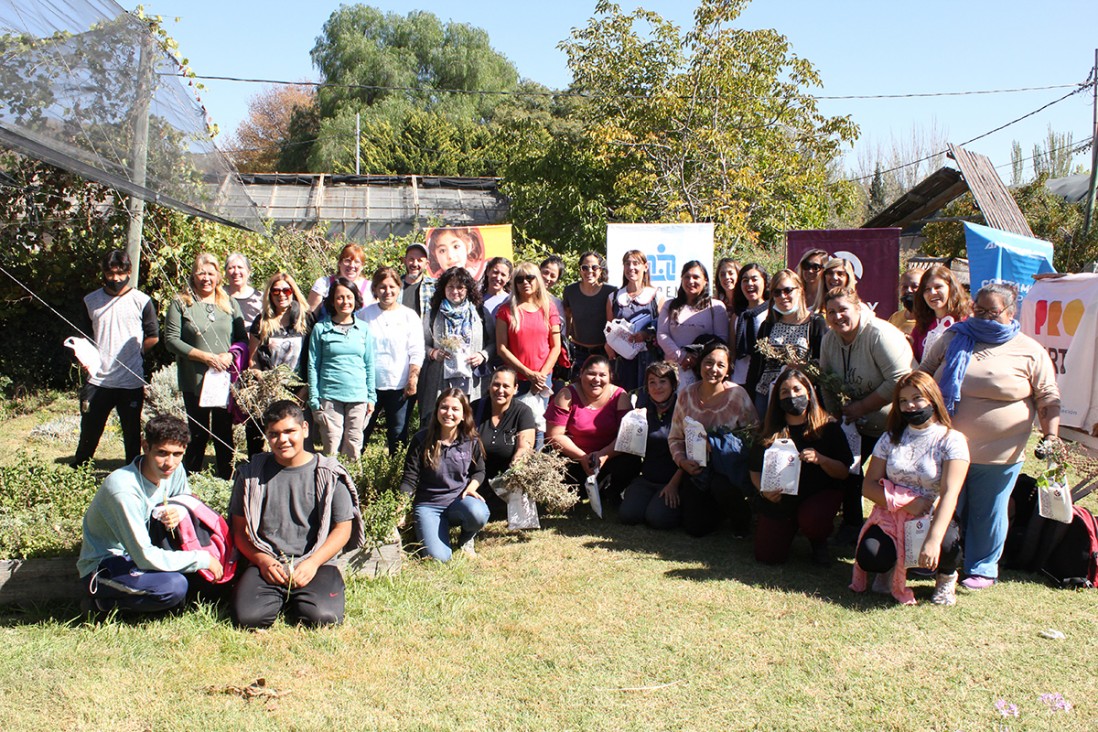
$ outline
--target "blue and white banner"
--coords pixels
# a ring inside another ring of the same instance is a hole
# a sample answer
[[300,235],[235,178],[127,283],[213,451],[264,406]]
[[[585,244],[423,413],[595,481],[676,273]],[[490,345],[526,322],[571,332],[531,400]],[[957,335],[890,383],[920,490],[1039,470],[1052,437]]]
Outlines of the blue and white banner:
[[995,282],[1012,283],[1018,287],[1018,301],[1022,301],[1035,282],[1032,278],[1035,274],[1055,272],[1053,265],[1053,245],[1043,240],[1006,232],[989,227],[965,222],[964,226],[970,273],[971,290],[973,295],[984,285]]
[[626,252],[634,249],[643,251],[647,258],[652,285],[659,290],[664,298],[674,298],[679,285],[681,267],[688,261],[699,260],[709,273],[711,290],[715,285],[713,266],[714,240],[714,224],[701,224],[608,224],[607,229],[607,255],[609,284],[619,288],[623,280],[623,258]]

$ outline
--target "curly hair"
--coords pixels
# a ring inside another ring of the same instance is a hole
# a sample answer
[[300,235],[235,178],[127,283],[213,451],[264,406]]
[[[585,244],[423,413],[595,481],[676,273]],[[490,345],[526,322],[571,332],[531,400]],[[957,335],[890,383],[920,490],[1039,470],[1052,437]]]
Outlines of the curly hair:
[[482,303],[480,291],[472,275],[463,267],[451,267],[441,274],[437,282],[430,304],[430,312],[432,316],[437,315],[444,299],[447,286],[456,279],[459,284],[465,287],[467,294],[467,299],[474,307],[479,309]]

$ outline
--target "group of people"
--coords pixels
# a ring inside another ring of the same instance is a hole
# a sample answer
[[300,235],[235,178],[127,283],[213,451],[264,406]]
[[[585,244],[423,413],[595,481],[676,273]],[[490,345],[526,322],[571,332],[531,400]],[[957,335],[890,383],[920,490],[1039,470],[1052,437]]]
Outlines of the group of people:
[[[859,296],[852,264],[812,249],[793,266],[770,274],[758,263],[717,262],[715,287],[701,261],[685,263],[675,297],[664,300],[651,281],[647,257],[637,249],[624,254],[621,286],[609,285],[604,256],[585,251],[578,260],[580,279],[552,295],[565,264],[555,256],[538,265],[496,257],[485,262],[480,282],[460,265],[429,278],[427,248],[415,243],[404,252],[403,274],[385,265],[366,277],[362,248],[350,243],[339,254],[336,272],[315,282],[305,297],[289,273],[273,274],[262,293],[249,286],[250,266],[241,255],[230,255],[223,283],[219,261],[208,253],[197,256],[187,288],[170,304],[163,334],[169,351],[176,354],[190,437],[172,440],[188,473],[201,469],[208,436],[214,438],[218,475],[233,474],[230,406],[208,406],[202,382],[210,373],[287,366],[302,375],[301,409],[248,420],[249,464],[237,467],[232,519],[258,583],[276,588],[302,587],[346,545],[352,545],[357,501],[324,501],[325,541],[301,527],[318,515],[293,502],[304,479],[290,477],[301,461],[310,482],[337,464],[311,453],[310,428],[318,433],[322,454],[357,456],[383,414],[390,451],[408,443],[402,489],[412,496],[414,529],[426,555],[447,562],[455,550],[475,556],[475,535],[506,507],[486,484],[542,445],[568,458],[567,479],[577,486],[596,482],[602,505],[616,509],[619,520],[702,536],[728,525],[735,536],[753,535],[755,557],[766,564],[787,561],[798,533],[808,538],[813,562],[828,565],[836,517],[843,516],[835,541],[856,543],[854,589],[872,587],[913,603],[904,578],[911,563],[937,574],[933,602],[953,605],[959,569],[970,591],[994,585],[1006,534],[1007,504],[1035,416],[1049,438],[1058,432],[1059,396],[1050,357],[1018,328],[1013,288],[985,285],[972,301],[947,267],[907,271],[900,279],[901,311],[889,321],[878,318]],[[156,343],[155,307],[127,284],[130,263],[117,251],[103,260],[104,287],[86,298],[92,332],[104,360],[85,410],[77,462],[91,458],[109,410],[117,405],[125,436],[132,509],[152,507],[169,474],[144,473],[150,454],[138,457],[140,392],[141,353]],[[185,572],[202,564],[201,557],[163,567],[122,540],[81,560],[81,574],[102,583],[105,563],[124,555],[142,569]],[[779,492],[763,481],[767,451],[791,440],[802,465],[796,492]],[[648,425],[643,459],[615,449],[622,418],[641,409]],[[905,527],[913,518],[929,526],[915,563],[905,554]],[[237,614],[242,625],[262,624],[277,603],[270,599]],[[304,584],[280,559],[292,559],[309,558]],[[409,438],[409,424],[418,405],[420,431]],[[875,505],[868,521],[862,519],[862,496]],[[282,483],[275,509],[269,482]],[[624,335],[608,344],[609,323]]]

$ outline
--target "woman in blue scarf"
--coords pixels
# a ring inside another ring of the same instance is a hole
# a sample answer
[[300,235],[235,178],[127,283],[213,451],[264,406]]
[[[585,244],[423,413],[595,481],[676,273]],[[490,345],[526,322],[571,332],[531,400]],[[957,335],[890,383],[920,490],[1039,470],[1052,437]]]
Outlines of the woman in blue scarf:
[[470,402],[474,404],[485,394],[489,365],[495,356],[494,328],[492,318],[482,309],[480,292],[475,281],[464,268],[453,267],[443,273],[436,284],[429,312],[424,321],[425,359],[419,382],[420,415],[433,415],[438,397],[445,389],[458,388],[465,392]]
[[1059,428],[1060,398],[1054,367],[1046,351],[1035,341],[1022,333],[1015,318],[1017,296],[1013,286],[997,283],[984,286],[977,294],[972,317],[951,327],[926,353],[919,369],[934,375],[941,388],[944,402],[953,419],[953,427],[968,437],[972,462],[957,508],[964,521],[964,587],[972,591],[990,588],[996,581],[1008,526],[1007,504],[1024,460],[1024,450],[1035,416],[1045,437],[1057,435]]

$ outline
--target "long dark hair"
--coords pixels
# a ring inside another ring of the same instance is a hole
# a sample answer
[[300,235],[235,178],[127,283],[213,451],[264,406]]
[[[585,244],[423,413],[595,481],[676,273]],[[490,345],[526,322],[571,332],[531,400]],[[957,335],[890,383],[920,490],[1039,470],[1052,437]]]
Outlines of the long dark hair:
[[463,418],[457,429],[459,438],[475,442],[474,450],[478,447],[483,452],[483,446],[478,435],[469,401],[463,390],[456,388],[447,388],[440,393],[436,402],[435,412],[429,416],[423,450],[423,462],[433,469],[438,469],[441,453],[441,429],[437,415],[438,409],[444,399],[449,398],[455,398],[460,402],[463,412]]
[[886,425],[886,431],[893,444],[899,444],[906,426],[900,415],[900,390],[912,385],[933,407],[937,421],[949,429],[953,427],[940,390],[933,378],[924,372],[917,370],[909,373],[899,379],[893,391],[892,403]]
[[509,295],[511,291],[511,284],[514,265],[507,257],[497,256],[489,260],[485,266],[484,273],[481,280],[480,287],[482,297],[487,294],[488,284],[488,279],[490,271],[499,264],[506,264],[508,271],[508,276],[503,288]]
[[790,367],[781,372],[773,384],[766,414],[762,436],[762,446],[769,447],[775,440],[790,437],[785,413],[779,406],[781,386],[787,381],[794,380],[803,385],[807,392],[809,402],[806,411],[806,423],[805,438],[812,440],[819,439],[825,426],[831,419],[819,403],[815,389],[809,377],[799,369]]
[[759,263],[751,262],[743,265],[740,269],[736,288],[734,294],[734,309],[736,314],[741,314],[749,308],[746,297],[742,291],[742,285],[744,277],[748,272],[753,270],[758,272],[761,276],[763,281],[763,301],[769,300],[769,276],[767,272]]
[[689,301],[681,282],[682,278],[692,269],[697,268],[701,270],[706,280],[706,286],[699,295],[695,303],[692,307],[696,311],[707,309],[711,304],[711,297],[710,292],[711,282],[708,271],[700,261],[692,260],[684,264],[680,272],[680,284],[676,296],[669,302],[669,319],[674,322],[679,312]]
[[430,313],[432,317],[438,313],[445,295],[446,287],[452,280],[457,279],[460,284],[464,285],[467,292],[467,299],[475,308],[479,309],[481,305],[481,294],[476,282],[468,271],[462,267],[452,267],[444,272],[438,279],[430,304]]

